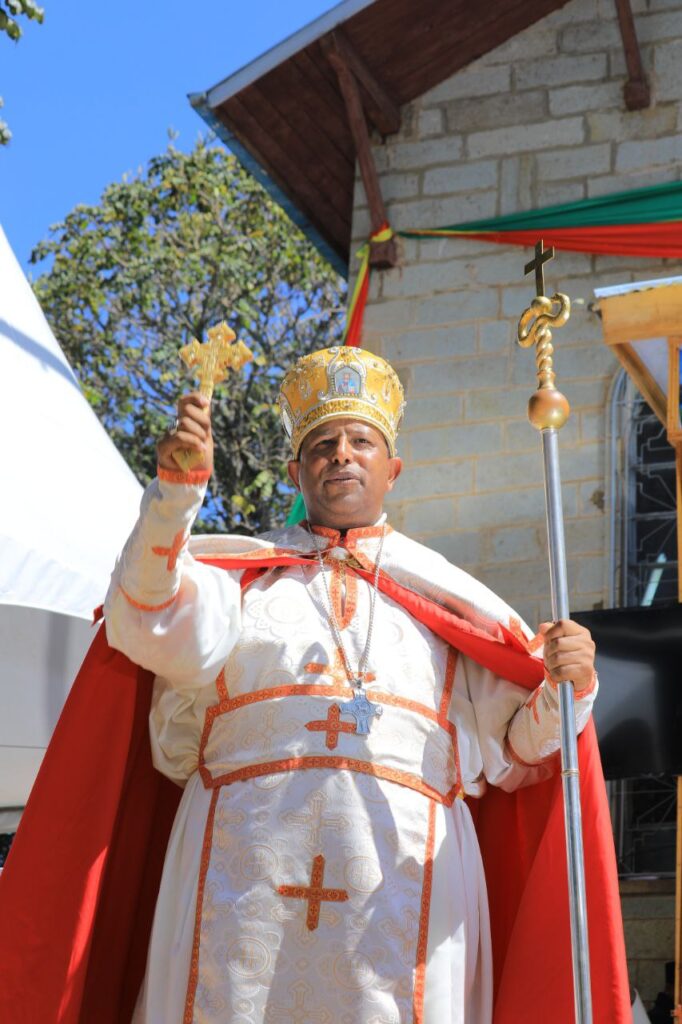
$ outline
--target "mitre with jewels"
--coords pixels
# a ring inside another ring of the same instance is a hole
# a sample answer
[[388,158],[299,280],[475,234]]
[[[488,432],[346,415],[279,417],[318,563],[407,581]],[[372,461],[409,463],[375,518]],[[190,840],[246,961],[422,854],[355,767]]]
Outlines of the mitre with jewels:
[[318,425],[334,418],[348,417],[366,422],[378,428],[386,439],[391,456],[396,455],[396,440],[405,405],[403,387],[396,373],[387,361],[368,351],[350,346],[337,346],[315,352],[301,358],[285,376],[281,386],[279,400],[281,420],[292,445],[294,459],[298,458],[301,445],[308,433]]

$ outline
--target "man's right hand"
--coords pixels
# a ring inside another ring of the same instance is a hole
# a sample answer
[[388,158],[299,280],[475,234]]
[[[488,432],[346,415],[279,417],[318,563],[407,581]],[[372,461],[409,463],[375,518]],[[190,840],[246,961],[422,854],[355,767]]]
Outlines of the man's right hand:
[[189,450],[198,451],[202,456],[202,462],[195,465],[194,470],[213,469],[213,445],[211,429],[210,400],[198,392],[192,392],[180,397],[178,404],[178,422],[176,428],[163,435],[157,445],[158,466],[169,471],[178,471],[179,467],[173,457],[173,452],[179,450]]

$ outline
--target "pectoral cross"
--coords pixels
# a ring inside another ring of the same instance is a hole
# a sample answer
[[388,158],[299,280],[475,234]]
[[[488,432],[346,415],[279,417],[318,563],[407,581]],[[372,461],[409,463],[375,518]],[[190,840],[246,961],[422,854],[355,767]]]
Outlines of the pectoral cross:
[[[199,392],[210,400],[212,396],[215,384],[225,379],[229,370],[238,370],[253,359],[253,354],[241,340],[235,343],[236,334],[223,322],[207,330],[208,341],[202,345],[196,338],[180,350],[180,357],[189,369],[195,370],[199,378]],[[173,457],[183,471],[187,472],[203,458],[197,451],[181,450],[173,453]]]
[[356,720],[356,735],[367,735],[370,731],[370,725],[372,717],[380,717],[383,713],[383,707],[368,701],[359,679],[355,686],[355,694],[352,700],[340,704],[341,713],[352,715]]
[[533,271],[535,272],[536,296],[545,296],[544,270],[544,264],[554,258],[555,254],[554,247],[550,246],[547,250],[543,250],[544,244],[542,239],[535,244],[535,258],[525,265],[524,270],[524,274],[526,275]]

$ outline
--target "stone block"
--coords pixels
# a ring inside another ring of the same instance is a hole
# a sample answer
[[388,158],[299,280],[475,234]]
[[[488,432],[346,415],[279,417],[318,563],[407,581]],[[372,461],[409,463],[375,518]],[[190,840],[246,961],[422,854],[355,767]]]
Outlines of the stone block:
[[[552,181],[578,177],[582,178],[595,174],[607,173],[611,166],[611,146],[607,142],[595,145],[587,145],[573,150],[563,149],[555,154],[541,153],[537,155],[536,160],[538,176],[541,181]],[[565,254],[561,252],[562,261]]]
[[674,950],[674,918],[649,920],[629,919],[624,921],[625,938],[628,955],[640,959],[651,959],[659,957],[664,960],[669,959],[672,954],[666,952]]
[[491,531],[491,561],[498,562],[511,562],[525,560],[537,560],[546,556],[546,544],[543,527],[528,526],[527,527],[506,527]]
[[519,603],[519,597],[526,601],[530,598],[546,598],[549,594],[549,577],[546,559],[541,559],[534,561],[522,561],[500,565],[493,565],[482,567],[480,579],[497,594],[514,607]]
[[586,185],[582,182],[550,182],[545,184],[539,183],[536,192],[538,205],[542,206],[559,204],[577,201],[585,197],[586,191]]
[[461,421],[462,413],[463,399],[461,395],[446,395],[434,396],[427,398],[412,398],[407,402],[405,416],[405,429],[409,431],[414,428],[457,422]]
[[679,9],[675,11],[647,13],[638,17],[636,23],[637,36],[641,44],[660,42],[664,43],[669,40],[682,35],[682,24],[680,18],[682,13]]
[[550,114],[556,116],[581,113],[589,111],[621,107],[623,100],[622,81],[616,81],[597,84],[568,86],[551,91],[549,99]]
[[506,128],[471,133],[467,139],[467,149],[470,157],[477,158],[495,155],[505,156],[513,153],[544,149],[559,149],[564,146],[581,144],[584,140],[585,130],[583,117],[574,117]]
[[666,895],[641,895],[637,896],[629,896],[622,900],[622,911],[623,919],[653,919],[674,918],[675,910],[674,896]]
[[424,229],[438,228],[475,219],[491,217],[496,213],[497,191],[493,189],[488,191],[463,192],[451,197],[435,197],[418,200],[387,203],[389,219],[395,230]]
[[493,321],[478,324],[478,349],[483,353],[499,353],[504,352],[510,355],[514,350],[515,336],[512,331],[512,324],[508,321]]
[[598,412],[581,412],[579,416],[573,416],[572,418],[576,423],[579,419],[580,425],[580,438],[584,441],[600,441],[604,444],[607,434],[607,419],[606,410],[601,410]]
[[533,452],[514,454],[504,453],[499,455],[499,446],[496,455],[478,458],[475,467],[475,489],[477,493],[523,488],[543,484],[543,469],[542,460]]
[[616,158],[616,170],[624,172],[666,165],[682,160],[682,136],[671,136],[650,140],[630,141],[622,143],[618,147]]
[[545,88],[519,93],[501,93],[487,97],[479,97],[475,103],[471,103],[470,99],[454,100],[445,105],[446,122],[449,130],[454,133],[463,133],[508,125],[526,124],[530,122],[546,119],[549,113]]
[[551,60],[537,59],[514,67],[514,81],[517,89],[546,88],[575,83],[604,80],[607,74],[607,59],[605,54],[600,52],[576,56],[557,56]]
[[580,516],[588,516],[603,517],[606,507],[605,481],[591,480],[583,482],[578,485],[578,506]]
[[460,136],[450,135],[444,138],[437,138],[416,142],[389,144],[387,148],[388,158],[388,169],[393,170],[420,170],[426,167],[437,164],[450,164],[457,161],[462,156],[463,144]]
[[[637,173],[637,187],[645,188],[656,185],[679,180],[682,175],[682,167],[679,165],[660,166],[654,170],[644,173]],[[588,196],[595,197],[606,195],[623,190],[623,176],[617,174],[593,178],[588,181]],[[624,257],[605,256],[596,258],[595,269],[605,268],[612,272],[617,269],[618,264]],[[636,264],[636,269],[649,276],[651,272],[647,271],[641,260]],[[620,266],[635,267],[635,262],[631,261],[620,262]],[[622,278],[612,283],[623,283],[631,278]],[[610,283],[600,281],[600,285]]]
[[670,105],[666,106],[654,106],[638,111],[595,111],[584,114],[587,124],[587,140],[593,143],[632,140],[654,139],[671,133],[675,130],[677,117],[677,106]]
[[[525,424],[525,419],[528,399],[532,391],[534,378],[531,376],[531,387],[498,389],[488,388],[478,391],[470,391],[466,394],[464,412],[466,421],[502,420],[506,421],[511,417],[523,417]],[[532,429],[528,424],[528,430]]]
[[[504,493],[504,504],[502,512],[500,504],[501,495],[493,493],[479,494],[463,494],[457,501],[457,528],[474,528],[499,527],[507,523],[516,526],[527,524],[539,526],[544,523],[544,489],[539,487],[525,487]],[[564,512],[566,516],[576,515],[577,506],[577,488],[570,484],[563,488]]]
[[417,117],[417,131],[420,139],[424,139],[443,134],[444,124],[444,117],[443,110],[438,107],[430,107],[425,109],[420,110]]
[[410,199],[418,197],[420,193],[420,176],[417,172],[405,173],[393,172],[389,171],[380,177],[380,185],[383,198],[386,203],[402,199]]
[[466,283],[457,273],[457,263],[429,263],[423,262],[395,268],[378,275],[382,277],[382,295],[387,299],[412,296],[421,297],[437,292],[451,292],[454,286],[460,288]]
[[605,468],[605,447],[601,441],[590,444],[584,444],[574,447],[560,446],[560,461],[562,481],[594,480],[601,485],[603,483]]
[[390,301],[385,301],[366,306],[364,321],[366,327],[377,329],[406,328],[415,323],[416,309],[416,301],[407,299],[397,299]]
[[432,533],[440,533],[447,531],[453,527],[455,512],[455,506],[452,498],[444,499],[428,499],[406,504],[404,508],[404,529],[410,536]]
[[555,59],[553,55],[557,53],[557,31],[543,19],[525,31],[519,33],[506,41],[484,56],[480,61],[492,66],[517,62],[538,61],[540,54],[549,66]]
[[473,567],[479,562],[482,539],[481,532],[477,530],[449,532],[445,534],[429,536],[426,542],[428,546],[442,555],[455,565]]
[[[682,39],[677,39],[669,43],[661,45],[656,49],[654,60],[655,76],[655,90],[657,102],[682,99]],[[682,12],[678,16],[680,23],[679,32],[682,32]]]
[[454,326],[406,332],[390,339],[388,346],[390,361],[419,361],[436,358],[450,358],[475,353],[477,349],[475,328],[471,326]]
[[424,94],[422,101],[425,106],[459,98],[474,97],[507,92],[511,83],[511,70],[510,66],[492,67],[483,65],[481,61],[477,61],[469,65]]
[[450,360],[446,362],[422,364],[414,364],[413,371],[415,393],[423,394],[433,392],[467,391],[474,388],[502,386],[507,378],[507,361],[494,356],[476,356]]
[[[572,575],[574,582],[572,589],[575,595],[589,595],[590,604],[596,603],[593,599],[595,594],[604,595],[606,584],[606,576],[607,566],[603,553],[599,551],[597,555],[585,555],[572,560],[574,567]],[[588,602],[585,597],[580,603],[584,606]],[[569,554],[575,554],[568,547]]]
[[481,256],[469,262],[467,267],[471,281],[479,285],[487,285],[498,286],[517,281],[525,259],[521,254],[518,247],[508,247],[496,246],[488,248],[486,255]]
[[425,299],[418,303],[416,313],[416,322],[418,326],[452,324],[458,321],[475,319],[479,317],[488,318],[498,316],[498,296],[495,290],[487,288],[483,289],[468,288],[445,295],[439,295],[429,299]]
[[[603,557],[605,546],[605,524],[601,518],[585,518],[569,519],[565,520],[565,529],[566,549],[571,556],[589,554],[599,559]],[[597,589],[601,589],[602,581],[600,577]]]
[[450,194],[465,191],[495,188],[498,182],[498,166],[495,160],[459,164],[451,167],[439,167],[425,171],[423,183],[423,195],[429,195]]
[[420,500],[427,496],[439,497],[449,495],[467,494],[472,490],[473,478],[473,466],[471,460],[462,460],[458,462],[447,462],[418,466],[406,466],[396,484],[394,490],[395,500],[406,502]]
[[[524,414],[522,419],[505,419],[504,451],[515,453],[520,452],[533,452],[538,459],[542,460],[542,453],[540,435],[527,420],[526,411],[527,403],[516,410],[517,415]],[[531,395],[533,381],[526,394],[526,399]]]
[[[566,54],[599,53],[622,46],[622,42],[617,20],[595,20],[590,22],[583,22],[577,25],[569,25],[560,32],[558,44],[559,51]],[[636,25],[639,29],[639,18]]]
[[497,424],[466,424],[462,425],[452,425],[436,429],[421,430],[410,433],[412,459],[416,463],[420,462],[477,456],[482,453],[499,452],[501,444],[501,426]]

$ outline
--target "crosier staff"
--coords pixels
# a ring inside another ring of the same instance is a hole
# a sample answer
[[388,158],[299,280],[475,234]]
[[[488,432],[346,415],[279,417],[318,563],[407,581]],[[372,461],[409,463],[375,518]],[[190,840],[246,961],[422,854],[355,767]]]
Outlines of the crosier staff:
[[[535,258],[523,268],[526,274],[535,270],[536,296],[519,320],[517,338],[522,347],[536,346],[537,389],[528,402],[528,419],[542,436],[552,615],[555,622],[569,617],[569,607],[558,442],[558,432],[568,419],[570,409],[568,401],[554,386],[552,328],[562,327],[570,317],[570,299],[565,295],[556,292],[550,299],[544,295],[544,263],[553,258],[555,249],[544,250],[542,239],[535,245]],[[592,1012],[580,793],[573,683],[558,682],[560,716],[561,764],[567,856],[575,1015],[576,1024],[592,1024]]]

